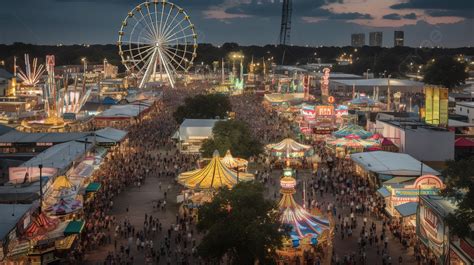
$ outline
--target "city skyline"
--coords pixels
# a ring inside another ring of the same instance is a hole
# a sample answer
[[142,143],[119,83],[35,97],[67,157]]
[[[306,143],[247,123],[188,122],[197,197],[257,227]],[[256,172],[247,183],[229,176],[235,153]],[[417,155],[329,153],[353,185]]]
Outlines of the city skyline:
[[[472,33],[474,26],[474,2],[466,0],[445,1],[411,0],[406,1],[394,0],[315,0],[293,0],[292,38],[290,44],[316,46],[350,46],[350,35],[356,33],[383,32],[383,36],[393,36],[393,31],[400,30],[405,32],[405,45],[413,47],[424,46],[460,47],[473,45],[474,41]],[[117,40],[121,21],[131,9],[143,1],[120,0],[104,1],[90,0],[46,0],[40,1],[26,0],[20,3],[11,1],[3,4],[0,16],[2,27],[0,34],[0,43],[23,42],[37,44],[114,44]],[[178,0],[174,2],[186,9],[197,29],[199,43],[211,43],[217,45],[227,42],[234,42],[244,45],[278,44],[278,35],[280,28],[281,4],[280,0],[226,0],[192,1]],[[386,37],[381,46],[393,47],[393,39]]]

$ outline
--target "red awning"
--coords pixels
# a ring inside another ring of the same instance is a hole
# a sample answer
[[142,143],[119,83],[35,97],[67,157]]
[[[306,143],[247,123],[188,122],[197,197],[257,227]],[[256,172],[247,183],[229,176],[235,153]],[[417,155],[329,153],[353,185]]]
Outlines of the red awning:
[[469,138],[462,137],[455,140],[455,147],[458,148],[474,148],[474,140]]
[[389,139],[388,138],[384,138],[381,143],[382,146],[389,146],[394,145],[393,142]]

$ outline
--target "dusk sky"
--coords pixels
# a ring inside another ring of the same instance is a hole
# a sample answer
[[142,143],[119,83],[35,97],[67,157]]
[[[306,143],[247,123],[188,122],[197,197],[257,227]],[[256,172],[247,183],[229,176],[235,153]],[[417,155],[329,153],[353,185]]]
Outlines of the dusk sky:
[[[449,47],[474,46],[474,0],[293,0],[293,10],[291,43],[297,45],[310,45],[341,46],[350,45],[350,33],[367,33],[371,31],[383,31],[384,46],[393,47],[393,30],[405,30],[405,45],[410,46],[440,46]],[[24,42],[38,44],[76,43],[103,44],[116,42],[121,22],[129,10],[142,1],[126,0],[5,0],[0,3],[0,43]],[[281,7],[281,0],[175,0],[174,3],[181,5],[188,13],[196,27],[199,42],[206,43],[221,44],[225,42],[236,42],[240,44],[277,44],[280,27]]]

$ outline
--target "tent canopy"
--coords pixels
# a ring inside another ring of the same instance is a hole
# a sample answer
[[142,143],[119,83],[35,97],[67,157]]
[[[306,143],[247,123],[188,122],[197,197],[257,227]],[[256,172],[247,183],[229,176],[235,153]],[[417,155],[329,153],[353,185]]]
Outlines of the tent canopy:
[[70,221],[64,231],[64,235],[67,236],[74,234],[80,234],[82,231],[84,227],[84,221],[80,220],[72,220],[74,221]]
[[396,206],[395,205],[395,209],[402,217],[406,217],[411,216],[416,214],[418,205],[418,202],[409,202]]
[[249,181],[254,180],[253,174],[246,173],[240,172],[236,172],[226,167],[222,162],[218,151],[216,150],[213,155],[213,157],[207,166],[204,167],[204,168],[182,173],[178,177],[178,182],[188,188],[193,189],[217,189],[225,186],[231,188],[236,185],[238,181]]
[[87,193],[92,192],[96,192],[100,189],[101,185],[102,184],[95,182],[93,182],[89,184],[88,185],[86,188],[85,192]]
[[71,182],[66,176],[63,175],[56,178],[53,184],[53,189],[55,190],[66,189],[70,189],[74,186]]
[[391,194],[387,189],[386,187],[382,187],[378,189],[377,192],[378,193],[384,198],[389,197]]
[[363,139],[365,139],[372,136],[373,135],[372,133],[365,130],[360,126],[354,124],[350,124],[346,126],[333,133],[334,136],[338,138],[345,137],[349,135],[356,135]]
[[474,140],[468,138],[462,137],[455,140],[455,147],[458,148],[474,148]]
[[231,150],[227,150],[226,154],[221,160],[222,163],[228,168],[234,168],[245,167],[248,165],[248,161],[244,159],[240,158],[237,158],[233,157],[230,151]]
[[268,150],[278,157],[303,157],[307,154],[305,153],[311,150],[311,146],[307,145],[301,144],[290,138],[287,138],[276,144],[270,144],[266,146],[267,150]]

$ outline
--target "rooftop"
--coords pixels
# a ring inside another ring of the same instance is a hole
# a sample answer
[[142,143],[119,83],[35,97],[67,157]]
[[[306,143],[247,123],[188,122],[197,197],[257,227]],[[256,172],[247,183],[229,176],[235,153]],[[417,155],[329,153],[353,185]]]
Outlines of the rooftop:
[[400,128],[406,131],[407,130],[411,130],[415,131],[415,130],[419,131],[423,130],[428,131],[445,132],[449,132],[449,130],[445,128],[433,126],[434,125],[427,124],[423,122],[408,120],[381,120],[379,121],[384,122]]
[[456,106],[457,105],[469,108],[474,108],[474,102],[456,102]]
[[365,86],[372,87],[377,86],[381,87],[388,86],[388,85],[390,81],[390,87],[423,87],[425,83],[410,80],[402,79],[395,79],[379,78],[375,78],[373,79],[347,79],[335,80],[334,82],[348,86]]
[[440,173],[423,163],[408,154],[379,151],[372,152],[367,152],[352,154],[351,159],[360,166],[364,168],[365,170],[380,174],[399,176],[417,176],[429,174],[438,176]]
[[16,225],[27,211],[32,207],[32,204],[0,204],[0,212],[2,213],[2,217],[0,219],[0,240],[4,240],[9,233]]

